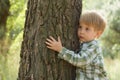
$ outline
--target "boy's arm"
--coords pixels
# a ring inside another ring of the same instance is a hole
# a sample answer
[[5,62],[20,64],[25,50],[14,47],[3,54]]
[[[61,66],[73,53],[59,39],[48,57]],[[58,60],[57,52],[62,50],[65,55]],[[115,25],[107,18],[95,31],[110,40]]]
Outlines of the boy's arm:
[[58,37],[58,41],[56,41],[51,35],[49,40],[48,38],[47,41],[45,43],[47,44],[47,48],[51,49],[60,53],[57,55],[62,59],[63,59],[72,64],[75,66],[80,67],[88,64],[96,57],[97,53],[96,51],[98,51],[96,47],[97,46],[92,46],[88,48],[87,48],[84,50],[83,50],[79,52],[81,53],[77,54],[73,51],[69,50],[64,47],[62,47],[62,43],[61,42],[60,37]]
[[79,67],[84,66],[91,63],[92,60],[97,56],[96,52],[96,48],[90,48],[85,51],[82,50],[81,53],[77,53],[77,54],[73,51],[69,50],[64,47],[63,47],[61,51],[59,52],[58,57],[61,57],[59,58],[63,59],[68,62],[75,66]]

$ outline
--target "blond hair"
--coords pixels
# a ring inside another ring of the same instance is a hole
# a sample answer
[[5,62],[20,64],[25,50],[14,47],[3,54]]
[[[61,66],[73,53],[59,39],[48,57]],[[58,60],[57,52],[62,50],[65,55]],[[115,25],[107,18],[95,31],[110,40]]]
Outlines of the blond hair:
[[106,26],[106,22],[104,18],[98,13],[95,11],[89,11],[85,12],[82,16],[81,14],[80,23],[80,24],[83,23],[89,26],[93,26],[95,30],[100,31],[102,31],[103,32]]

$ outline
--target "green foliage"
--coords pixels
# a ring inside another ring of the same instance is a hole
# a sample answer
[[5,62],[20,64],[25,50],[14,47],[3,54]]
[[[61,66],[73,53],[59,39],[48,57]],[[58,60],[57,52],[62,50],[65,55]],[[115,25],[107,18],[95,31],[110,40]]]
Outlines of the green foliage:
[[[9,29],[8,33],[7,33],[9,37],[9,38],[14,40],[18,35],[21,31],[23,31],[24,24],[25,16],[25,10],[22,10],[16,18],[14,20],[12,25],[11,22],[7,22],[9,23],[8,24],[10,23],[11,25],[12,26],[11,29]],[[11,21],[12,18],[9,18],[8,21],[11,20],[9,21]],[[9,25],[9,26],[10,26],[10,25]]]
[[[10,14],[8,18],[7,19],[7,30],[6,35],[7,35],[5,39],[4,40],[5,43],[3,44],[6,46],[2,46],[6,48],[3,50],[7,50],[3,52],[6,52],[1,54],[0,55],[0,80],[16,80],[17,78],[18,70],[19,62],[20,58],[19,60],[20,48],[21,42],[22,40],[23,30],[25,18],[26,1],[26,0],[10,0]],[[1,45],[3,43],[1,42],[0,42]],[[1,34],[1,30],[0,32]]]
[[9,77],[5,75],[9,75],[7,73],[8,69],[7,64],[6,66],[7,62],[7,58],[5,56],[1,55],[0,56],[0,80],[7,80],[8,78]]
[[16,80],[18,76],[19,60],[20,60],[19,55],[20,57],[20,50],[21,46],[20,46],[22,41],[23,35],[23,31],[25,19],[25,14],[26,4],[26,0],[19,0],[21,1],[17,0],[10,0],[11,6],[10,11],[11,15],[9,17],[7,21],[7,30],[8,30],[6,34],[7,34],[7,38],[9,41],[11,45],[10,46],[8,53],[9,53],[7,57],[7,65],[9,66],[8,70],[8,74],[7,72],[8,76],[7,77],[9,78],[5,80]]
[[25,17],[26,1],[27,0],[20,0],[22,1],[14,0],[10,0],[11,5],[10,12],[11,13],[7,21],[7,27],[8,31],[7,35],[9,38],[14,40],[21,31],[23,30]]
[[19,0],[21,1],[17,0],[10,0],[11,6],[10,10],[11,14],[8,19],[7,23],[7,27],[8,31],[7,34],[8,38],[11,42],[11,45],[9,49],[9,53],[7,59],[8,57],[7,65],[9,66],[8,73],[9,71],[8,75],[9,74],[8,76],[9,80],[15,80],[17,79],[18,71],[19,63],[20,57],[19,59],[20,54],[20,50],[21,46],[20,46],[22,41],[23,35],[23,31],[25,19],[25,14],[26,4],[26,0]]
[[117,31],[115,32],[120,34],[120,15],[119,17],[120,11],[120,6],[117,6],[117,9],[116,7],[114,12],[112,12],[112,15],[114,16],[110,17],[110,27],[111,29]]
[[107,17],[108,20],[107,29],[105,32],[105,34],[102,38],[103,43],[107,53],[109,53],[106,55],[109,55],[112,59],[117,58],[119,58],[120,57],[119,52],[120,54],[120,39],[119,41],[120,37],[119,34],[120,36],[120,15],[119,17],[120,11],[120,5],[119,7],[120,1],[116,0],[116,2],[112,1],[110,1],[109,7],[112,7],[110,8],[105,9],[108,11],[109,10]]
[[9,53],[7,59],[8,59],[7,64],[8,65],[9,65],[8,73],[9,71],[8,75],[9,74],[8,76],[9,80],[16,80],[18,76],[19,62],[20,58],[20,54],[21,44],[23,36],[23,32],[19,33],[19,34],[15,39],[13,42],[14,43],[10,46]]

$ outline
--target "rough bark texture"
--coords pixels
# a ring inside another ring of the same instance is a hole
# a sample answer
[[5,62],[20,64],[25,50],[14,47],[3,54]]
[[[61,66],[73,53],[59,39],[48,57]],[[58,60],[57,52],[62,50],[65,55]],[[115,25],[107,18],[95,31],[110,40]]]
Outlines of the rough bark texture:
[[26,20],[24,30],[23,40],[22,44],[20,57],[21,57],[19,72],[18,80],[74,80],[75,78],[75,67],[68,63],[63,60],[62,60],[57,57],[57,53],[51,50],[47,49],[45,43],[44,43],[47,37],[50,35],[56,38],[59,34],[61,38],[63,46],[64,46],[70,49],[75,50],[77,49],[79,45],[78,40],[76,33],[79,22],[79,18],[81,13],[82,4],[82,0],[28,0],[28,6],[26,12]]

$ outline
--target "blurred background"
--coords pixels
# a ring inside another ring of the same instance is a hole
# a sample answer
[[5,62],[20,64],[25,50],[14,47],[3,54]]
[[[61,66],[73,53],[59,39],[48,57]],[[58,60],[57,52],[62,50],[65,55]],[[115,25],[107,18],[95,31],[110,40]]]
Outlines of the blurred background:
[[[25,13],[27,2],[27,0],[0,0],[0,80],[15,80],[17,79],[19,66],[20,54],[21,43],[23,38],[23,31],[25,19]],[[100,39],[101,43],[102,48],[103,46],[104,53],[103,53],[105,60],[105,67],[109,76],[110,80],[119,80],[120,72],[120,33],[120,0],[83,0],[83,12],[87,10],[96,10],[102,14],[105,18],[107,22],[107,27],[104,33]]]

